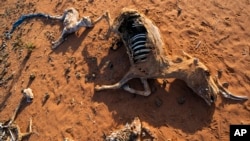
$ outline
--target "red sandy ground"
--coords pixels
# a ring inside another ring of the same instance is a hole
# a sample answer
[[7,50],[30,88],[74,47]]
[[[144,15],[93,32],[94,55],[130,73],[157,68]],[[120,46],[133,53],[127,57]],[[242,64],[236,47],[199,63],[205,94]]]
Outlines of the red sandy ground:
[[[23,106],[15,121],[21,128],[23,132],[27,130],[29,118],[33,119],[33,131],[38,132],[23,140],[36,141],[61,141],[66,137],[79,141],[95,141],[102,140],[102,135],[121,127],[126,123],[131,121],[135,116],[139,116],[143,124],[148,127],[157,137],[161,141],[180,141],[185,140],[196,141],[229,141],[229,124],[250,124],[250,102],[235,102],[219,97],[214,107],[210,107],[187,87],[185,83],[179,80],[171,79],[165,88],[161,79],[149,81],[154,92],[150,97],[135,96],[122,90],[110,90],[98,92],[93,91],[96,84],[111,84],[117,82],[127,71],[129,64],[125,48],[120,48],[116,51],[110,50],[112,40],[107,41],[102,39],[107,30],[107,23],[103,20],[91,29],[81,28],[77,33],[72,35],[56,50],[51,50],[51,44],[46,33],[52,33],[55,38],[59,37],[62,26],[60,22],[38,19],[23,23],[14,33],[12,39],[7,41],[10,65],[6,77],[14,72],[14,78],[7,83],[0,87],[0,121],[9,119],[21,98],[21,89],[28,87],[32,88],[35,96],[33,103]],[[23,14],[34,12],[43,12],[55,15],[61,14],[67,7],[73,7],[79,10],[81,16],[89,16],[96,18],[108,10],[114,18],[124,6],[137,9],[143,13],[148,10],[147,16],[154,21],[161,31],[169,55],[174,55],[183,50],[198,58],[210,68],[213,75],[216,75],[218,70],[223,70],[221,82],[228,82],[230,91],[238,95],[245,95],[250,97],[250,57],[249,53],[250,45],[249,41],[250,37],[250,0],[237,1],[233,0],[210,0],[206,1],[200,0],[179,0],[178,7],[182,9],[180,16],[177,16],[177,6],[175,0],[148,0],[144,1],[136,0],[123,1],[119,0],[95,0],[91,2],[86,0],[8,0],[1,0],[0,12],[1,20],[1,45],[3,41],[3,34],[6,30],[11,28],[11,24]],[[25,59],[28,49],[19,47],[14,52],[13,43],[17,42],[18,34],[23,44],[32,44],[36,47],[32,52],[30,57]],[[139,80],[133,80],[130,84],[137,88],[142,88]],[[42,101],[46,92],[50,97],[43,106]],[[112,61],[113,68],[105,68],[106,61]],[[29,78],[32,73],[37,77],[30,83]],[[179,99],[184,99],[184,104],[179,104]],[[68,74],[64,75],[66,70],[69,70]],[[200,41],[200,46],[195,47]]]

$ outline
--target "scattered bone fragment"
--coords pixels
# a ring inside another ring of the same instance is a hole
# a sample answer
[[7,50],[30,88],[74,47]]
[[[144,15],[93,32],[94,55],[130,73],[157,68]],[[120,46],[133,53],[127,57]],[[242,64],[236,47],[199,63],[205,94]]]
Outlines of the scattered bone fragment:
[[116,130],[114,131],[109,135],[108,136],[104,135],[104,141],[143,141],[144,137],[145,139],[147,134],[148,135],[147,139],[144,140],[150,141],[154,141],[156,138],[155,136],[148,128],[142,127],[142,124],[139,118],[140,117],[135,117],[131,124],[128,124],[128,123],[121,129]]
[[22,92],[22,93],[26,99],[26,100],[28,103],[32,102],[32,101],[34,97],[34,95],[31,88],[25,88],[27,89],[23,89]]
[[[2,123],[1,121],[0,124],[0,141],[22,141],[23,138],[29,136],[34,133],[32,130],[32,119],[30,119],[29,126],[29,131],[24,133],[21,132],[19,125],[15,124],[14,122],[15,118],[16,120],[17,114],[23,102],[24,98],[21,98],[21,99],[12,116],[9,120]],[[28,88],[28,89],[23,90],[27,93],[29,93],[24,95],[25,98],[27,98],[27,96],[28,95],[29,98],[30,96],[30,92],[32,93],[31,89]],[[27,100],[26,102],[28,102]],[[33,100],[33,97],[32,98]]]

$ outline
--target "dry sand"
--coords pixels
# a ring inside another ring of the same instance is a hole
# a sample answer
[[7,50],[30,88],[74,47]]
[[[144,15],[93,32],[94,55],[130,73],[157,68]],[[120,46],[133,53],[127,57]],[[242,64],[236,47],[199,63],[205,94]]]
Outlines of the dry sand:
[[[95,141],[102,140],[103,133],[108,133],[123,126],[126,122],[130,122],[135,116],[139,116],[143,124],[148,127],[157,137],[161,141],[180,141],[184,140],[199,141],[225,141],[229,140],[229,124],[250,124],[250,102],[235,102],[219,97],[214,107],[210,107],[187,87],[185,83],[179,80],[170,79],[166,87],[162,86],[163,80],[151,80],[150,84],[155,93],[148,97],[136,96],[121,90],[110,90],[99,92],[94,92],[94,86],[98,84],[111,84],[119,80],[125,73],[129,66],[128,58],[124,48],[120,48],[116,51],[109,50],[113,40],[106,41],[102,39],[107,30],[107,24],[104,20],[91,29],[81,28],[77,33],[72,35],[59,48],[51,51],[50,37],[58,38],[62,29],[62,23],[38,19],[23,23],[14,33],[12,39],[7,41],[7,47],[5,51],[9,54],[7,62],[11,63],[2,80],[14,74],[12,78],[0,87],[0,121],[7,120],[12,114],[22,96],[21,89],[29,87],[33,90],[35,97],[32,104],[24,105],[15,122],[20,126],[22,131],[27,130],[29,118],[33,118],[33,131],[38,132],[23,140],[36,141],[61,141],[66,137],[79,141]],[[11,28],[11,24],[20,16],[32,12],[43,12],[55,15],[60,14],[68,7],[73,7],[79,10],[81,16],[89,16],[96,18],[108,9],[112,17],[116,16],[123,7],[135,8],[142,12],[148,11],[147,16],[153,20],[160,29],[169,54],[174,55],[183,50],[203,61],[211,70],[214,76],[218,70],[222,71],[221,81],[229,84],[228,89],[237,95],[245,95],[250,97],[250,15],[250,0],[236,0],[210,0],[206,1],[200,0],[180,0],[176,5],[176,0],[148,0],[144,1],[136,0],[125,1],[117,0],[49,0],[45,1],[39,0],[1,0],[0,19],[0,27],[1,37],[0,44],[2,44],[3,34],[6,30]],[[133,80],[130,84],[141,89],[139,80]],[[29,58],[25,58],[28,48],[35,46]],[[111,61],[114,67],[104,68],[106,61]],[[50,97],[43,106],[42,102],[46,92]],[[31,74],[35,75],[35,79],[29,82],[29,78]],[[180,99],[184,99],[184,104],[180,104]],[[178,17],[178,8],[182,9]],[[1,60],[1,72],[4,66]]]

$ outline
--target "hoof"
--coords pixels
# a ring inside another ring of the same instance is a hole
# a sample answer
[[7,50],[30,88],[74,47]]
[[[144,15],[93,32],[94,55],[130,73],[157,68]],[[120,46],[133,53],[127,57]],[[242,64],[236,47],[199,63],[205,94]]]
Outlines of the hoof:
[[51,47],[52,51],[53,50],[57,48],[54,46]]
[[59,46],[58,45],[54,43],[54,45],[53,43],[51,49],[55,49]]

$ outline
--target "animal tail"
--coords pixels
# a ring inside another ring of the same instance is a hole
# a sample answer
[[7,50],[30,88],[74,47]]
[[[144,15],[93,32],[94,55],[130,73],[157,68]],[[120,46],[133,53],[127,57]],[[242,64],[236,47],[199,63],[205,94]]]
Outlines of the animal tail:
[[11,29],[7,34],[7,36],[9,36],[14,32],[16,28],[20,25],[26,20],[36,18],[43,18],[50,19],[63,20],[64,17],[62,16],[52,16],[47,14],[41,13],[31,13],[33,14],[29,14],[23,15],[13,24]]

